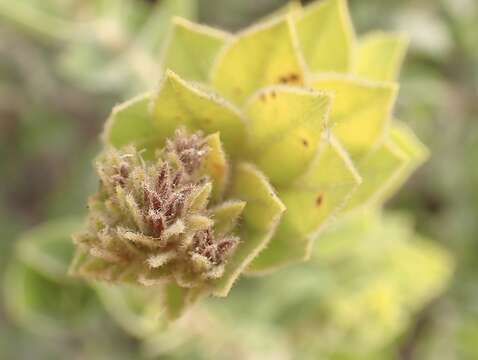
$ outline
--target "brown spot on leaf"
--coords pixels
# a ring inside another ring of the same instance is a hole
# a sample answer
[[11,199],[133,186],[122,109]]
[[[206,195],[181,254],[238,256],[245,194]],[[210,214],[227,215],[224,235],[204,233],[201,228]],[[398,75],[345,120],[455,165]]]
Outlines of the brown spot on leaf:
[[275,91],[271,91],[271,94],[270,94],[272,98],[276,98],[277,95]]
[[279,77],[278,82],[282,84],[297,84],[301,83],[301,77],[299,74],[295,73],[288,73],[290,74],[286,74]]
[[307,139],[302,139],[302,144],[306,147],[308,147],[309,143]]
[[316,198],[315,202],[317,207],[319,207],[323,204],[324,196],[323,194],[318,194],[318,196]]

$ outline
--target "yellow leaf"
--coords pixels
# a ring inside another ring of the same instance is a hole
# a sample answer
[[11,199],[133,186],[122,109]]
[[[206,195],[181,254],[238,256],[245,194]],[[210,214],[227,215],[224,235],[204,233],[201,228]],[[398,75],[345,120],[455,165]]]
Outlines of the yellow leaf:
[[264,272],[287,264],[305,260],[309,258],[313,241],[328,221],[332,219],[345,204],[360,183],[361,179],[345,151],[335,139],[331,138],[323,141],[313,161],[306,172],[292,186],[278,189],[279,195],[284,202],[287,209],[275,234],[267,248],[255,259],[250,268],[250,272]]
[[359,42],[357,57],[354,66],[354,73],[358,76],[371,80],[384,81],[394,81],[398,76],[399,70],[406,52],[408,44],[408,40],[404,35],[400,34],[377,32],[365,35]]
[[212,84],[219,93],[238,104],[242,104],[253,92],[262,87],[269,85],[283,83],[301,85],[304,79],[303,64],[293,34],[294,29],[291,21],[286,18],[282,18],[254,26],[237,35],[230,43],[225,46],[224,50],[218,57],[212,71]]
[[204,160],[200,173],[209,176],[213,183],[212,192],[211,196],[213,200],[218,201],[222,197],[229,174],[229,169],[225,153],[222,146],[219,133],[215,133],[207,136],[206,141],[208,145],[208,152]]
[[380,205],[389,197],[391,188],[396,188],[397,183],[400,183],[401,177],[407,166],[408,156],[394,143],[389,141],[376,148],[356,162],[357,168],[363,179],[363,183],[353,195],[347,206],[348,210],[367,205]]
[[213,293],[217,296],[226,296],[239,275],[250,263],[267,245],[277,226],[285,207],[281,200],[277,196],[265,177],[260,171],[250,164],[242,163],[238,166],[232,179],[231,198],[242,200],[246,203],[243,213],[242,225],[240,229],[240,237],[241,241],[237,249],[232,257],[228,262],[223,277],[215,281]]
[[334,133],[340,141],[353,156],[364,151],[384,139],[391,119],[391,114],[396,97],[398,88],[397,84],[386,82],[372,82],[336,74],[327,74],[316,78],[313,82],[313,87],[318,90],[324,90],[335,94],[330,115],[330,123]]
[[276,186],[288,184],[304,171],[316,152],[320,137],[325,127],[330,106],[330,97],[324,93],[281,86],[273,86],[260,91],[251,98],[245,106],[245,112],[248,117],[248,155]]
[[355,36],[346,1],[344,0],[324,0],[310,5],[303,10],[303,14],[297,19],[296,23],[299,40],[307,64],[312,72],[326,72],[330,71],[341,72],[348,72],[351,66]]

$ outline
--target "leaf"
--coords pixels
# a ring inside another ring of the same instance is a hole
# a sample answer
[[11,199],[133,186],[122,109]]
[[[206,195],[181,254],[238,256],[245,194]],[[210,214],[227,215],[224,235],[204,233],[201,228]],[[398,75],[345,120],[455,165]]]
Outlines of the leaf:
[[181,18],[174,18],[171,33],[164,53],[163,64],[163,69],[170,69],[182,77],[191,80],[206,82],[209,80],[209,73],[214,60],[220,49],[228,39],[229,34],[223,32],[209,27],[193,23]]
[[56,281],[67,281],[67,275],[69,264],[73,256],[74,251],[74,247],[70,236],[81,227],[83,221],[75,218],[65,218],[44,223],[23,234],[17,242],[17,254],[22,261],[36,271],[49,278]]
[[366,35],[360,39],[357,53],[357,57],[354,66],[354,73],[358,76],[366,79],[378,81],[394,81],[398,76],[399,70],[406,52],[408,44],[408,40],[404,35],[400,34],[378,32],[374,32]]
[[219,132],[227,153],[232,156],[237,155],[243,145],[245,130],[245,125],[240,112],[231,104],[219,97],[205,92],[185,81],[171,71],[167,71],[154,98],[152,106],[153,122],[163,138],[170,137],[178,126],[185,126],[192,130],[201,130],[208,134]]
[[299,41],[307,64],[312,72],[326,72],[330,71],[341,72],[347,72],[350,70],[355,39],[354,29],[351,21],[346,1],[344,0],[324,0],[308,6],[303,11],[302,15],[296,20],[296,24]]
[[371,82],[336,74],[338,75],[325,75],[317,77],[313,82],[313,87],[318,90],[328,91],[335,93],[330,118],[331,125],[334,133],[340,141],[353,156],[368,149],[385,137],[391,118],[391,113],[397,94],[397,85],[393,83],[381,82]]
[[214,221],[214,229],[217,234],[226,234],[232,231],[244,209],[247,203],[243,201],[233,200],[229,200],[210,210],[212,217]]
[[293,35],[293,25],[285,17],[251,27],[240,33],[225,46],[224,50],[218,57],[212,71],[211,81],[214,88],[227,98],[240,105],[256,90],[265,86],[282,83],[288,83],[298,85],[303,84],[304,77],[303,66]]
[[130,144],[134,144],[140,147],[157,142],[164,141],[164,136],[158,133],[158,129],[154,126],[149,110],[149,106],[151,99],[151,94],[147,93],[138,96],[126,102],[116,106],[113,110],[105,125],[103,136],[104,142],[118,148]]
[[379,206],[392,197],[418,167],[423,164],[430,154],[426,148],[406,125],[398,121],[394,121],[390,130],[390,137],[385,144],[382,145],[357,161],[357,166],[360,173],[363,177],[363,183],[359,189],[353,196],[348,206],[348,210],[365,204]]
[[249,119],[248,134],[248,156],[266,175],[274,185],[279,186],[288,184],[304,171],[316,152],[321,134],[325,128],[330,107],[330,98],[326,93],[305,90],[282,86],[273,86],[260,91],[251,98],[245,105],[245,112]]
[[383,144],[356,162],[357,168],[363,179],[363,183],[353,195],[347,206],[347,211],[360,206],[371,205],[378,205],[384,202],[390,195],[390,189],[396,188],[397,184],[401,183],[402,173],[406,171],[408,158],[406,154],[394,143],[389,141]]
[[424,162],[425,162],[430,155],[429,151],[425,145],[421,142],[410,128],[402,122],[398,121],[394,121],[390,130],[390,138],[403,152],[407,154],[410,160],[411,172],[412,172],[419,166]]
[[222,198],[229,175],[229,169],[225,153],[222,146],[219,133],[208,135],[206,141],[208,145],[208,152],[203,162],[201,173],[209,176],[213,183],[211,198],[216,201]]
[[241,241],[237,249],[232,257],[228,262],[223,277],[215,281],[213,285],[213,294],[222,297],[226,296],[239,275],[249,264],[267,245],[276,227],[285,208],[283,204],[262,173],[253,166],[247,163],[242,163],[237,166],[232,182],[230,197],[247,202],[243,214],[242,224],[240,228],[240,237]]
[[210,182],[206,182],[205,184],[200,187],[196,190],[195,194],[192,195],[191,198],[189,206],[191,212],[197,212],[201,211],[206,208],[207,205],[212,191],[212,185]]
[[5,274],[3,293],[5,297],[5,309],[12,318],[20,324],[40,335],[58,339],[85,321],[89,318],[87,309],[90,304],[92,294],[87,287],[70,279],[59,282],[49,276],[37,271],[30,266],[15,260],[10,263]]
[[191,308],[197,301],[207,293],[206,290],[198,288],[192,288],[188,289],[179,287],[176,283],[172,282],[165,284],[161,291],[162,303],[161,319],[166,326],[172,321],[176,320],[183,316],[187,310]]
[[425,146],[416,136],[411,129],[401,122],[395,121],[392,125],[390,132],[390,142],[396,146],[405,154],[407,158],[399,174],[397,174],[393,182],[388,183],[388,188],[383,192],[384,199],[389,199],[401,188],[408,179],[429,157],[429,151]]
[[141,32],[138,37],[139,37],[138,42],[154,54],[162,47],[169,30],[171,21],[174,21],[174,17],[176,16],[187,19],[192,19],[196,17],[197,10],[195,0],[162,0],[160,4],[156,4],[152,10],[146,10],[149,14],[147,21],[141,28]]
[[287,209],[276,232],[269,245],[254,261],[249,269],[252,272],[265,272],[284,265],[309,259],[313,242],[323,228],[342,208],[360,183],[361,179],[345,151],[334,138],[328,139],[324,138],[314,159],[305,173],[290,186],[279,189],[279,196],[284,202]]
[[155,293],[147,288],[140,288],[136,286],[124,285],[118,285],[96,282],[92,284],[103,305],[109,314],[125,331],[134,336],[140,338],[144,337],[153,333],[159,328],[159,317],[160,309],[158,297],[153,294]]
[[[13,8],[7,1],[3,0],[0,3],[0,14],[3,19],[14,24],[17,30],[22,30],[38,38],[47,42],[53,42],[66,41],[72,39],[77,30],[74,25],[74,22],[67,18],[66,14],[56,14],[34,2],[18,1]],[[62,32],[57,30],[62,28]]]

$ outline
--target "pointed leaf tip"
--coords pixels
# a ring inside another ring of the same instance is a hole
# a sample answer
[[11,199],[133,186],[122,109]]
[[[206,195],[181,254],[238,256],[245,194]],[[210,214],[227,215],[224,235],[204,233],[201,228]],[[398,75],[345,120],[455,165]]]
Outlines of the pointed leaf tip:
[[173,20],[173,25],[163,53],[162,65],[164,69],[170,69],[186,79],[196,81],[207,82],[209,78],[211,68],[215,58],[230,35],[222,31],[202,25],[194,23],[176,16]]
[[390,82],[375,82],[358,79],[352,76],[335,74],[325,74],[316,77],[313,83],[313,87],[318,90],[325,90],[335,93],[330,116],[331,127],[333,127],[333,132],[353,157],[358,153],[365,151],[385,138],[391,121],[392,112],[398,91],[398,85]]
[[212,93],[208,93],[181,78],[169,69],[165,74],[151,105],[152,109],[153,122],[165,138],[171,136],[176,128],[183,126],[193,131],[202,130],[206,135],[219,132],[225,148],[229,155],[234,156],[240,150],[244,140],[245,124],[240,111],[223,99]]
[[312,4],[304,8],[302,13],[296,21],[296,26],[300,44],[306,61],[311,71],[316,73],[333,71],[338,72],[348,72],[351,66],[353,49],[355,41],[355,35],[346,0],[324,0]]
[[366,79],[380,81],[393,81],[397,79],[401,65],[403,61],[409,41],[405,34],[377,32],[373,32],[360,39],[354,66],[354,73],[358,76]]
[[295,43],[291,21],[286,18],[280,18],[253,26],[238,34],[230,43],[226,45],[222,53],[218,57],[212,71],[211,81],[214,87],[227,98],[240,105],[256,90],[265,86],[276,84],[289,84],[300,85],[304,83],[304,70],[299,51]]

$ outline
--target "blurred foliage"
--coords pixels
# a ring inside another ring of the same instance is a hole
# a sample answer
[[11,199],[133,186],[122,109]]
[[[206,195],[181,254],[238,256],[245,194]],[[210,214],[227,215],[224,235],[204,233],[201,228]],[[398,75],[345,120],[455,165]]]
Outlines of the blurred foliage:
[[[98,290],[59,275],[58,270],[38,268],[28,243],[54,238],[66,245],[65,232],[75,221],[53,222],[34,230],[44,234],[22,233],[35,224],[67,214],[82,215],[87,194],[93,192],[96,182],[90,163],[97,150],[99,129],[112,106],[134,91],[154,84],[159,45],[167,32],[166,21],[174,12],[193,18],[196,10],[200,21],[233,30],[255,21],[285,3],[278,0],[213,1],[209,0],[190,1],[26,0],[12,2],[0,0],[0,172],[3,181],[0,190],[0,270],[4,295],[0,302],[0,358],[51,359],[71,357],[94,359],[114,358],[125,359],[158,356],[163,359],[260,358],[317,358],[317,350],[327,358],[402,359],[477,359],[478,325],[477,242],[478,226],[478,101],[478,3],[473,0],[349,0],[360,34],[375,27],[409,33],[412,45],[402,73],[398,113],[431,149],[432,158],[388,207],[415,214],[417,230],[450,250],[453,261],[427,240],[417,239],[410,231],[411,225],[400,216],[382,219],[373,213],[354,221],[367,236],[340,236],[332,234],[312,263],[276,274],[267,284],[251,279],[240,282],[226,303],[212,300],[189,315],[195,320],[159,334],[145,318],[152,318],[132,289],[128,296],[114,296],[115,288]],[[451,262],[456,265],[452,284],[445,294],[434,301],[450,273]],[[152,72],[145,74],[137,71],[136,61],[148,63]],[[67,255],[69,250],[59,246],[57,255]],[[361,243],[343,244],[346,237]],[[145,333],[138,334],[130,329],[143,329]]]

